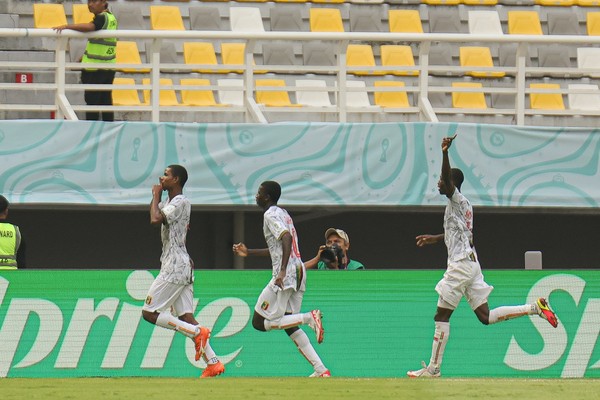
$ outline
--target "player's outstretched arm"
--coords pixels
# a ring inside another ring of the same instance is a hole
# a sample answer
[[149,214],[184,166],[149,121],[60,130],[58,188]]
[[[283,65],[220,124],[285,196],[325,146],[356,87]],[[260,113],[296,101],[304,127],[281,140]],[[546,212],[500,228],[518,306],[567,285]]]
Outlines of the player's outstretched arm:
[[437,243],[444,240],[444,234],[430,235],[432,234],[424,234],[422,235],[418,235],[416,238],[416,243],[418,247],[422,247],[426,245]]
[[235,254],[242,257],[253,256],[268,256],[269,252],[268,248],[262,249],[248,249],[246,245],[243,243],[239,243],[233,245],[232,249]]

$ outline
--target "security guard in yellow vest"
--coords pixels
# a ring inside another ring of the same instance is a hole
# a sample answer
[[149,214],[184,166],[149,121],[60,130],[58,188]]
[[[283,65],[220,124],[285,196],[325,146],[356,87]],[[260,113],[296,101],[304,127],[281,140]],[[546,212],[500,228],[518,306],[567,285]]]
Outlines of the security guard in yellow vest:
[[23,246],[19,227],[10,223],[6,222],[8,211],[9,202],[4,196],[0,195],[0,270],[15,270],[19,267],[24,268],[25,264],[24,257],[24,244]]
[[[109,12],[107,0],[88,0],[88,8],[90,12],[94,14],[94,19],[90,23],[69,24],[52,28],[60,33],[63,29],[69,29],[81,32],[90,32],[104,29],[109,30],[116,30],[118,26],[117,20],[113,14]],[[95,63],[116,63],[116,38],[89,38],[86,49],[81,61],[86,64]],[[102,69],[86,68],[82,71],[81,80],[82,84],[112,84],[116,71],[113,69]],[[112,105],[112,90],[85,90],[84,97],[87,105]],[[102,112],[92,111],[86,113],[86,120],[93,120],[114,121],[114,113],[105,111]]]

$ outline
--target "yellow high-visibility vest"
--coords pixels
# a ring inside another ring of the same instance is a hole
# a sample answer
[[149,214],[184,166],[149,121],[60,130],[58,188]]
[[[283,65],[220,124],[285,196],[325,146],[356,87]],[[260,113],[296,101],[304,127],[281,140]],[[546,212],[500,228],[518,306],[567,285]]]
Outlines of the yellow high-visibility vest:
[[16,254],[20,244],[21,238],[18,227],[9,223],[0,223],[0,270],[16,270],[17,268]]
[[[86,49],[82,59],[82,63],[116,63],[116,48],[117,38],[90,38],[87,43]],[[105,23],[102,29],[111,30],[117,30],[118,24],[115,16],[106,10],[103,14],[105,15]]]

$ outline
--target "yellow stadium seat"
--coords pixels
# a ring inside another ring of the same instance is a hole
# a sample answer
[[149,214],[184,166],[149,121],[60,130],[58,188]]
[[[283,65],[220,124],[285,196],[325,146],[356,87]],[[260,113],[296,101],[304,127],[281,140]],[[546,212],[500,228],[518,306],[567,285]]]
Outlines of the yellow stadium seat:
[[[466,47],[460,47],[459,53],[460,65],[464,67],[494,67],[490,49],[487,47]],[[504,72],[482,71],[467,71],[466,75],[485,78],[497,78],[506,76]]]
[[[244,65],[244,61],[245,43],[221,43],[221,56],[223,65],[238,66]],[[221,70],[220,72],[228,73],[232,72],[239,73],[243,73],[243,70]],[[253,70],[254,74],[258,74],[265,73],[266,71]],[[255,65],[254,60],[252,65]]]
[[498,4],[498,0],[461,0],[462,4],[475,6],[480,5],[490,6]]
[[[407,92],[401,91],[374,91],[374,100],[375,104],[382,107],[397,108],[406,108],[410,107]],[[404,82],[396,81],[375,81],[374,84],[375,87],[405,87]]]
[[309,12],[310,32],[344,32],[343,24],[340,9],[335,8],[310,8]]
[[587,15],[586,20],[587,34],[591,36],[596,36],[600,35],[600,12],[588,12]]
[[537,5],[546,6],[561,6],[570,7],[576,4],[576,0],[535,0],[535,4]]
[[306,3],[309,1],[307,0],[274,0],[274,2],[279,3]]
[[[561,93],[530,93],[530,108],[538,110],[564,110],[565,108],[563,97]],[[560,84],[531,83],[530,86],[531,89],[560,89]]]
[[285,81],[281,79],[256,79],[256,99],[257,103],[269,107],[301,107],[301,105],[291,103],[288,92],[284,90],[277,91],[273,90],[274,91],[259,90],[258,87],[285,87]]
[[445,6],[452,5],[458,5],[460,4],[460,0],[421,0],[424,4],[436,6],[441,5],[447,5]]
[[[380,47],[381,55],[380,55],[382,66],[389,67],[404,67],[415,66],[413,53],[411,47],[406,45],[383,45]],[[419,70],[389,70],[384,73],[390,73],[397,76],[419,76]]]
[[[184,62],[187,64],[213,65],[217,65],[217,59],[214,47],[211,42],[184,42],[183,47]],[[222,71],[211,69],[198,69],[193,72],[206,73],[213,73],[222,72]]]
[[67,24],[67,20],[64,5],[62,4],[52,4],[34,3],[33,6],[34,28],[51,28]]
[[182,89],[181,92],[182,105],[189,106],[228,106],[225,104],[216,103],[213,90],[206,88],[211,85],[210,81],[206,79],[189,78],[180,80],[180,85],[186,86],[186,89]]
[[311,0],[312,3],[332,4],[342,4],[346,1],[344,0]]
[[[137,44],[135,41],[124,41],[118,40],[116,47],[116,63],[121,64],[142,64],[141,58]],[[149,73],[151,69],[145,68],[138,69],[136,68],[123,68],[119,71],[127,73]]]
[[90,23],[95,18],[94,14],[89,11],[87,4],[75,4],[75,2],[72,6],[72,19],[74,24],[86,23]]
[[178,6],[150,6],[150,13],[151,29],[156,30],[185,30],[182,17]]
[[576,4],[579,6],[586,7],[596,7],[600,6],[600,0],[576,0]]
[[421,18],[418,10],[388,10],[389,27],[389,31],[393,33],[423,33]]
[[[346,67],[376,67],[373,51],[371,45],[351,44],[347,46],[346,61]],[[357,76],[366,75],[385,75],[384,71],[363,70],[359,71],[355,71],[349,70],[348,72]]]
[[[452,92],[452,103],[454,108],[481,109],[487,109],[487,104],[485,98],[484,92]],[[482,84],[477,82],[453,82],[452,85],[453,88],[482,88]]]
[[[139,94],[137,89],[113,89],[112,94],[113,106],[139,106],[143,104],[140,101]],[[113,85],[135,85],[135,80],[132,78],[124,78],[116,77],[113,81]]]
[[[177,97],[174,89],[159,89],[159,106],[177,106],[181,104],[177,101]],[[173,86],[173,81],[169,78],[160,78],[159,85],[160,87],[167,86]],[[151,92],[149,89],[143,89],[144,104],[150,104]],[[152,81],[148,78],[144,78],[142,81],[143,85],[150,85]]]
[[534,35],[543,35],[540,19],[538,13],[535,11],[508,11],[508,33],[511,34]]

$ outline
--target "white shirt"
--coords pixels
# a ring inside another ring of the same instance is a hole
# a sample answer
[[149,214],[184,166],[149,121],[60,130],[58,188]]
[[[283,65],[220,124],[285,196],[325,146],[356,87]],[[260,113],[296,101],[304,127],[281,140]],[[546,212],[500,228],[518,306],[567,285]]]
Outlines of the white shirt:
[[164,280],[172,283],[181,284],[193,283],[193,272],[190,259],[186,247],[186,238],[188,227],[190,221],[191,205],[188,199],[184,195],[180,194],[159,204],[159,208],[164,217],[161,229],[162,248],[160,277]]
[[305,273],[304,265],[301,260],[298,244],[297,234],[293,224],[293,221],[287,211],[273,204],[264,214],[263,231],[271,257],[273,273],[273,279],[279,274],[281,266],[283,252],[282,239],[285,232],[289,232],[292,237],[292,247],[290,257],[286,269],[286,275],[284,279],[284,289],[291,288],[304,290],[304,279],[302,279]]
[[444,240],[447,247],[449,261],[458,261],[467,258],[472,253],[474,253],[472,228],[473,230],[473,209],[468,199],[456,188],[453,194],[449,199],[445,210],[444,221]]

